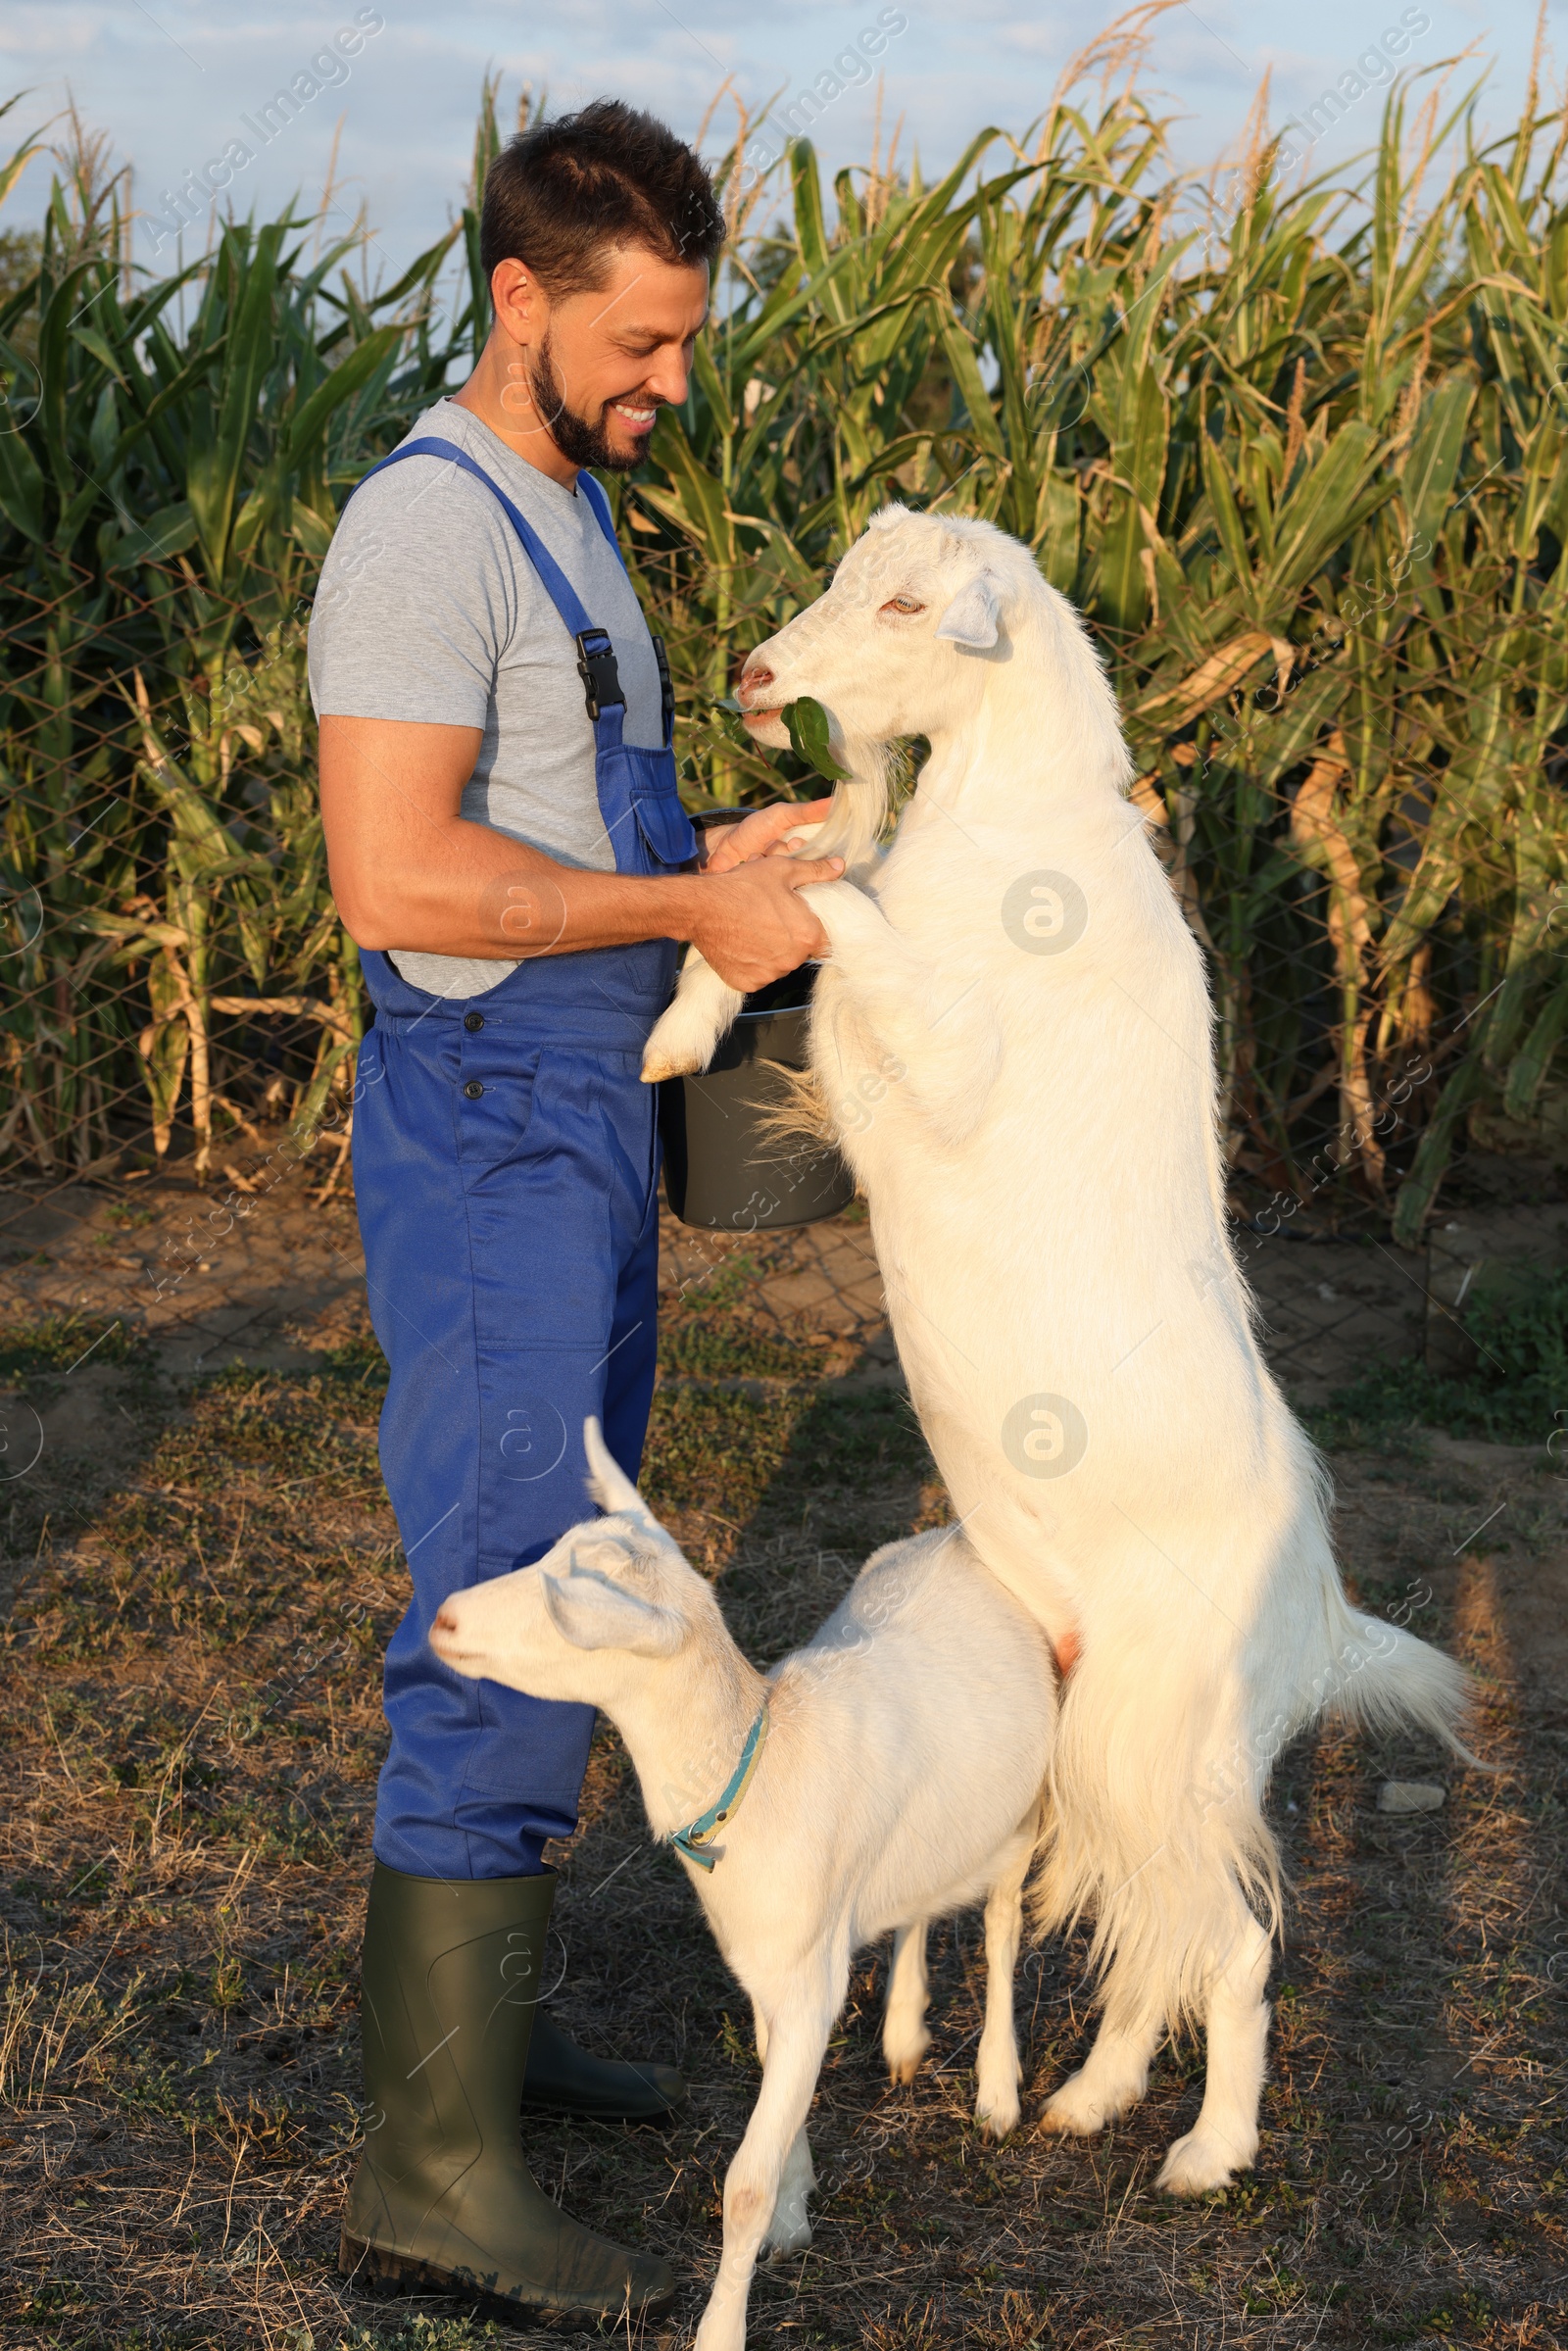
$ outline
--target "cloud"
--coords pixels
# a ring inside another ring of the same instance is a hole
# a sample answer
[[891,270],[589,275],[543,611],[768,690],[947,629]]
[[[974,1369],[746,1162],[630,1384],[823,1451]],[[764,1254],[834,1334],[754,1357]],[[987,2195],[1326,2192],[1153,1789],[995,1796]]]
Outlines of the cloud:
[[[783,0],[744,13],[727,0],[573,0],[569,10],[519,9],[514,0],[381,0],[388,26],[343,87],[324,94],[234,183],[237,204],[264,212],[320,189],[339,115],[345,119],[337,165],[353,205],[363,197],[386,268],[400,268],[443,229],[467,181],[479,80],[489,66],[504,70],[503,120],[512,116],[520,82],[546,88],[557,112],[602,91],[628,96],[693,136],[726,70],[751,107],[790,103],[877,14],[882,0]],[[357,0],[151,0],[152,16],[128,0],[10,0],[0,20],[0,71],[8,87],[32,89],[11,118],[14,140],[74,96],[88,124],[110,133],[144,204],[204,157],[341,23],[351,22]],[[988,121],[1020,132],[1044,110],[1065,61],[1114,13],[1111,3],[1088,17],[1063,0],[968,0],[961,10],[914,0],[907,29],[884,54],[883,136],[904,116],[903,156],[917,146],[927,173],[944,169]],[[1371,38],[1363,0],[1320,0],[1308,18],[1277,16],[1277,48],[1229,0],[1205,0],[1157,20],[1148,70],[1181,160],[1201,165],[1234,147],[1263,67],[1275,66],[1275,119],[1313,99]],[[814,127],[827,168],[865,160],[875,88],[850,87]],[[1523,11],[1502,12],[1488,41],[1500,60],[1488,104],[1500,119],[1523,82],[1531,28]],[[1445,0],[1429,0],[1435,28],[1422,47],[1432,59],[1463,45],[1474,20]],[[40,167],[24,176],[4,218],[8,228],[40,217],[47,179]],[[735,118],[726,103],[709,135],[713,145],[729,137]]]

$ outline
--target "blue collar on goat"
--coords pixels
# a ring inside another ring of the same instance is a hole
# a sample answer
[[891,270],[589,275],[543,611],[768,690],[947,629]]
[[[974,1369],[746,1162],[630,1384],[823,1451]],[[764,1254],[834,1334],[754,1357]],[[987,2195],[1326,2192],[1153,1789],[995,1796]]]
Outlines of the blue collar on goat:
[[685,1826],[668,1833],[663,1841],[672,1845],[687,1859],[710,1874],[720,1855],[704,1849],[737,1812],[755,1772],[766,1734],[767,1710],[765,1699],[748,1734],[735,1771],[716,1802]]

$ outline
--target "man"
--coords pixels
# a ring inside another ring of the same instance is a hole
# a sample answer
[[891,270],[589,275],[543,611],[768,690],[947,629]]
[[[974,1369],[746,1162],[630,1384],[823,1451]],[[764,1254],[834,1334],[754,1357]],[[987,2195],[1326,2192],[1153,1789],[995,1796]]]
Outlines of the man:
[[390,1748],[379,1784],[363,1970],[368,2135],[343,2223],[343,2264],[408,2282],[474,2284],[529,2309],[614,2315],[662,2308],[673,2284],[663,2262],[592,2235],[539,2191],[522,2160],[518,2102],[603,2116],[661,2117],[685,2094],[671,2068],[601,2062],[574,2048],[538,2005],[553,1884],[542,1847],[573,1830],[593,1712],[461,1680],[433,1658],[426,1631],[447,1592],[535,1560],[585,1508],[582,1420],[595,1413],[623,1468],[637,1474],[653,1384],[657,1242],[655,1096],[638,1082],[642,1046],[671,988],[677,942],[690,941],[737,988],[761,986],[827,948],[797,890],[841,868],[766,855],[808,810],[784,805],[699,837],[676,797],[668,687],[588,465],[624,471],[641,462],[662,404],[683,402],[723,225],[705,168],[662,123],[602,101],[514,138],[486,177],[480,243],[495,314],[487,346],[464,390],[432,407],[350,502],[324,565],[309,645],[332,889],[376,1004],[356,1089],[355,1175],[372,1318],[391,1372],[379,1442],[415,1590],[385,1661]]

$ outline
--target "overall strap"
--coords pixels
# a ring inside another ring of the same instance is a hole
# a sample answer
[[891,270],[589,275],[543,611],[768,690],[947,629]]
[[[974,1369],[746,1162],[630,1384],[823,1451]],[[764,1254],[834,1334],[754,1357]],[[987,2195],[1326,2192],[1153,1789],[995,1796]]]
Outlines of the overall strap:
[[[579,472],[578,482],[623,570],[629,572],[624,554],[615,531],[607,497],[602,486],[585,468]],[[650,632],[661,684],[662,742],[667,749],[673,742],[674,692],[665,646],[661,634]]]
[[585,496],[623,570],[627,568],[623,552],[614,528],[607,495],[597,479],[584,467],[578,474],[579,493]]
[[[527,519],[489,473],[459,446],[441,437],[423,436],[400,446],[368,470],[356,489],[386,467],[413,457],[427,456],[449,461],[486,486],[504,509],[561,619],[573,639],[595,628],[570,584]],[[593,510],[613,543],[613,532],[607,513],[596,506]]]

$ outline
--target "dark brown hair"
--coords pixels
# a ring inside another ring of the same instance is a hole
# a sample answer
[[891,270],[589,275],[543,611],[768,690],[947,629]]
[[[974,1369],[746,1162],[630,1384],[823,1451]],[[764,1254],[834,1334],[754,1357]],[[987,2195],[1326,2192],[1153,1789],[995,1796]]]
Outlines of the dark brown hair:
[[487,280],[504,258],[524,263],[552,298],[601,287],[607,281],[612,249],[638,244],[670,264],[712,265],[723,243],[724,221],[708,171],[697,154],[658,119],[615,100],[598,99],[576,113],[537,123],[514,137],[491,164],[483,186],[479,258]]

